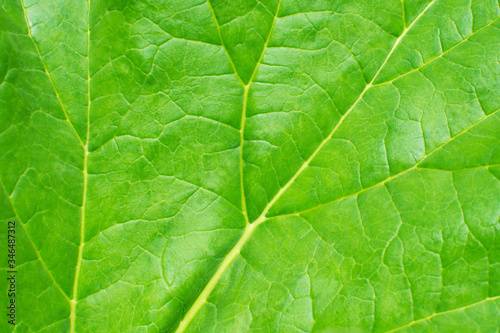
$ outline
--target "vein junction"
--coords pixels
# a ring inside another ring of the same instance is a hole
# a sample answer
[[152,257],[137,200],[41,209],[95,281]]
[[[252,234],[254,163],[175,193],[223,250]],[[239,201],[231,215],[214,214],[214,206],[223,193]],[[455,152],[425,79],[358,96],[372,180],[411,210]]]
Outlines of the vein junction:
[[[245,90],[242,117],[241,134],[240,157],[241,184],[243,212],[247,221],[246,227],[240,239],[232,249],[226,256],[217,270],[184,317],[175,333],[180,333],[185,331],[197,313],[206,302],[210,294],[217,284],[224,272],[238,255],[257,227],[267,220],[266,216],[269,210],[294,182],[297,178],[308,166],[322,148],[331,138],[346,118],[363,98],[365,94],[374,84],[380,73],[406,34],[436,1],[431,1],[402,33],[396,40],[391,49],[370,82],[366,84],[364,89],[352,105],[340,119],[328,136],[324,139],[316,149],[287,183],[278,192],[266,206],[258,218],[252,223],[248,223],[248,217],[245,205],[243,182],[243,160],[242,153],[244,137],[244,129],[248,90],[252,82],[258,67],[261,63],[264,52],[267,46],[272,29],[270,31],[260,59],[255,68],[251,78],[248,84],[244,85],[240,78]],[[406,170],[380,183],[363,190],[364,191],[387,182],[409,171],[410,170]],[[277,17],[279,7],[278,7],[273,24],[273,28]],[[418,167],[416,165],[409,169],[412,170]],[[298,213],[292,214],[297,215]]]

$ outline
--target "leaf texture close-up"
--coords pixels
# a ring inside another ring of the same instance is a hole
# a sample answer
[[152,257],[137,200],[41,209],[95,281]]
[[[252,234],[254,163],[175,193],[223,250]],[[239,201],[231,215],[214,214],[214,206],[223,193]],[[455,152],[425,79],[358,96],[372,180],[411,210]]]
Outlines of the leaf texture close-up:
[[[0,0],[0,240],[1,332],[128,332],[132,333],[259,332],[500,332],[500,4],[493,0]],[[15,324],[9,322],[10,290],[8,222],[15,226]]]

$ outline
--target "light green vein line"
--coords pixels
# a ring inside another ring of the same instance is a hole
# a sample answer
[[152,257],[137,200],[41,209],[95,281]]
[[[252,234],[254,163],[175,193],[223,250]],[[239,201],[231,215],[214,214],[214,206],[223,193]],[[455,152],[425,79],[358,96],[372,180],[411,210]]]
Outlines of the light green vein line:
[[273,19],[267,38],[265,42],[260,56],[258,61],[255,66],[251,76],[248,83],[247,82],[248,87],[253,81],[256,74],[258,68],[261,63],[264,56],[265,50],[267,49],[268,43],[270,39],[271,34],[275,26],[279,10],[280,10],[282,0],[279,0],[276,11],[276,13]]
[[84,146],[84,144],[78,133],[69,119],[69,117],[65,107],[56,88],[51,76],[41,54],[41,53],[33,37],[28,17],[26,11],[26,7],[23,0],[20,0],[21,8],[22,8],[25,21],[28,32],[28,36],[29,36],[37,52],[39,58],[43,66],[45,72],[51,84],[57,99],[58,99],[66,120],[74,132],[81,145]]
[[367,85],[353,104],[342,117],[330,133],[320,144],[317,148],[294,175],[286,184],[283,188],[282,187],[265,208],[261,216],[265,217],[268,211],[281,196],[291,185],[304,170],[308,167],[310,163],[328,141],[332,138],[334,134],[346,118],[363,98],[365,94],[371,87],[373,83],[399,44],[406,34],[418,20],[430,7],[435,1],[431,1],[427,6],[408,27],[403,32],[400,37],[398,37],[390,51],[374,76],[371,81]]
[[218,29],[221,41],[235,72],[244,88],[244,92],[241,123],[240,128],[240,176],[242,208],[246,223],[245,229],[240,239],[232,249],[225,257],[221,264],[201,293],[197,298],[184,317],[177,328],[176,333],[184,332],[187,327],[206,301],[218,282],[220,278],[227,268],[237,256],[258,225],[265,221],[265,214],[261,215],[253,224],[249,223],[244,192],[243,171],[244,164],[243,157],[244,132],[248,95],[249,89],[252,83],[258,67],[262,60],[270,38],[271,34],[276,22],[281,3],[279,0],[274,18],[261,54],[248,83],[246,85],[240,78],[225,46],[222,38],[215,14],[209,0],[207,0]]
[[244,162],[243,158],[244,136],[244,131],[246,119],[248,100],[249,89],[252,84],[257,71],[261,63],[270,38],[272,32],[274,28],[279,10],[281,5],[281,0],[278,3],[275,16],[274,17],[269,32],[258,61],[255,66],[251,76],[248,83],[244,87],[244,93],[242,115],[241,117],[240,134],[240,185],[242,207],[246,222],[249,223],[248,214],[246,205],[246,201],[244,189]]
[[[81,258],[83,247],[84,215],[87,184],[87,164],[88,148],[89,124],[89,120],[87,117],[87,132],[86,143],[84,144],[80,136],[69,119],[67,111],[61,99],[39,49],[33,37],[28,17],[26,11],[26,7],[23,0],[20,0],[21,6],[25,20],[29,36],[36,50],[45,72],[51,84],[55,94],[60,104],[66,120],[70,126],[84,149],[83,178],[84,184],[81,217],[81,233],[79,251],[75,275],[73,293],[72,299],[69,299],[68,295],[65,294],[55,280],[42,259],[23,224],[20,222],[24,229],[33,247],[37,253],[44,267],[58,288],[68,300],[70,304],[70,329],[73,333],[76,314],[76,294]],[[90,104],[90,94],[88,97],[87,116],[88,116]],[[90,88],[90,74],[88,70],[88,91]],[[86,35],[89,42],[89,30]],[[90,10],[90,0],[89,2],[89,12]],[[90,57],[88,53],[86,57]],[[12,206],[14,210],[14,207],[11,201]]]
[[392,333],[410,327],[414,325],[431,319],[439,316],[448,314],[457,311],[463,311],[481,304],[484,303],[497,300],[500,299],[500,295],[495,297],[487,298],[481,301],[463,307],[450,310],[437,313],[436,313],[432,315],[409,323],[405,325],[398,328],[393,329],[389,331],[386,331],[386,333]]
[[12,201],[12,200],[7,191],[2,181],[0,184],[2,187],[8,199],[14,213],[19,223],[22,227],[27,237],[37,256],[43,267],[51,279],[53,283],[65,298],[69,301],[69,298],[56,281],[51,272],[48,268],[29,234],[24,224],[21,220]]
[[90,106],[91,102],[90,95],[90,9],[91,11],[90,0],[88,0],[87,26],[87,119],[86,138],[86,142],[84,146],[83,190],[80,225],[80,241],[77,262],[75,273],[73,289],[73,295],[70,304],[71,304],[70,319],[70,332],[75,333],[76,311],[76,305],[78,300],[77,296],[78,292],[78,284],[80,273],[83,251],[85,243],[84,241],[85,231],[85,216],[88,180],[88,151],[90,120]]
[[223,49],[224,49],[235,74],[239,81],[244,87],[245,85],[243,81],[239,75],[237,71],[233,61],[225,44],[220,30],[220,26],[219,24],[213,8],[211,4],[210,0],[206,0],[214,20],[218,33]]
[[244,130],[245,126],[247,105],[249,88],[250,83],[244,87],[243,107],[242,110],[240,130],[240,145],[239,149],[240,153],[239,160],[240,182],[241,202],[243,214],[245,218],[246,223],[249,224],[248,213],[246,205],[245,189],[244,182],[244,162],[243,158],[244,138]]
[[[425,161],[428,157],[442,148],[449,143],[479,124],[491,117],[497,115],[500,111],[496,112],[484,117],[479,121],[475,124],[465,129],[460,132],[455,136],[446,141],[437,147],[425,156],[418,162],[413,166],[399,173],[387,178],[386,179],[368,187],[362,189],[358,191],[321,204],[315,206],[304,210],[291,213],[272,216],[272,217],[276,217],[293,216],[298,215],[309,212],[333,203],[350,197],[355,196],[370,190],[376,187],[383,185],[412,171],[417,169],[424,170],[431,170],[445,172],[455,172],[476,169],[480,167],[455,170],[437,170],[429,168],[419,167],[419,165]],[[497,165],[489,165],[485,166],[480,166],[485,168],[490,167],[494,167]]]
[[[232,249],[225,257],[221,264],[201,293],[197,298],[184,317],[175,333],[180,333],[184,332],[197,313],[206,302],[207,299],[217,284],[219,280],[227,268],[237,256],[257,227],[267,220],[266,215],[269,210],[280,197],[296,179],[307,166],[326,143],[333,135],[337,129],[350,112],[354,109],[357,104],[363,97],[366,92],[370,87],[398,45],[401,40],[412,27],[434,2],[434,0],[423,10],[401,35],[396,41],[379,69],[374,76],[371,82],[367,85],[358,98],[350,108],[343,116],[327,138],[326,137],[314,152],[283,188],[280,189],[270,202],[269,202],[255,222],[246,225],[244,232],[240,239]],[[250,85],[257,70],[256,67],[248,84]],[[274,26],[279,9],[279,5],[272,25]],[[267,47],[269,36],[264,46]],[[260,57],[262,60],[264,49]],[[271,27],[269,34],[273,31]]]
[[256,222],[252,224],[247,224],[244,232],[240,239],[232,249],[225,257],[221,264],[217,270],[196,300],[191,307],[180,324],[175,333],[180,333],[185,331],[188,326],[199,310],[205,303],[207,299],[218,282],[222,275],[232,262],[239,254],[241,250],[248,240],[253,233],[255,229],[258,225]]
[[247,225],[249,223],[244,192],[243,171],[244,164],[243,161],[243,153],[244,133],[244,129],[246,117],[246,112],[248,92],[248,86],[244,84],[244,83],[237,71],[236,67],[231,57],[222,37],[219,24],[213,8],[211,4],[210,0],[206,0],[214,20],[218,33],[222,46],[238,80],[244,88],[243,102],[241,119],[239,133],[240,131],[240,145],[239,149],[240,153],[239,159],[240,179],[241,205],[242,212],[244,216]]
[[442,172],[447,172],[451,173],[465,171],[470,171],[474,170],[492,168],[499,167],[500,165],[500,164],[492,164],[490,165],[482,165],[474,167],[470,167],[459,169],[454,170],[442,169],[431,168],[423,167],[418,167],[418,169],[422,170],[426,170]]
[[482,30],[492,25],[497,21],[500,19],[500,16],[492,20],[491,22],[484,26],[473,32],[467,37],[456,44],[454,46],[443,52],[439,55],[435,57],[430,59],[421,65],[405,73],[399,75],[387,81],[381,82],[374,84],[373,85],[373,86],[382,85],[384,84],[393,82],[397,80],[414,72],[418,71],[423,68],[429,64],[442,57],[468,40]]

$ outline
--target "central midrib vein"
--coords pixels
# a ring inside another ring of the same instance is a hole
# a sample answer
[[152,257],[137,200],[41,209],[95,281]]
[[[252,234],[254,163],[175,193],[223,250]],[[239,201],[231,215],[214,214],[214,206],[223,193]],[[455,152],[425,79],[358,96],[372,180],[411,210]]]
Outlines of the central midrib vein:
[[[248,83],[244,85],[236,70],[233,62],[228,52],[227,53],[236,75],[244,87],[244,92],[242,116],[240,131],[241,135],[240,154],[240,176],[242,196],[242,207],[247,223],[241,238],[225,257],[215,273],[190,308],[177,328],[176,333],[183,333],[198,312],[204,304],[225,271],[240,252],[257,227],[265,221],[267,212],[297,178],[307,167],[324,145],[328,142],[347,116],[356,106],[361,101],[367,90],[369,90],[383,68],[399,44],[406,34],[426,11],[431,7],[435,0],[431,1],[424,9],[402,33],[396,40],[393,46],[370,82],[365,87],[357,99],[342,117],[330,133],[320,144],[310,157],[305,161],[301,167],[287,183],[278,192],[266,206],[259,217],[252,223],[248,223],[248,216],[245,203],[243,179],[243,157],[242,153],[244,138],[244,129],[248,92],[258,68],[261,62],[277,18],[281,1],[280,0],[274,18],[273,22],[259,60]],[[225,48],[215,14],[209,0],[208,2],[218,28],[222,46]]]
[[83,190],[80,225],[80,240],[74,281],[72,298],[70,301],[70,333],[75,333],[76,313],[76,309],[78,289],[78,283],[80,272],[84,243],[85,221],[85,213],[87,192],[88,172],[88,150],[89,138],[90,116],[90,101],[91,103],[90,94],[90,0],[88,0],[87,30],[87,116],[86,139],[84,147],[83,170]]

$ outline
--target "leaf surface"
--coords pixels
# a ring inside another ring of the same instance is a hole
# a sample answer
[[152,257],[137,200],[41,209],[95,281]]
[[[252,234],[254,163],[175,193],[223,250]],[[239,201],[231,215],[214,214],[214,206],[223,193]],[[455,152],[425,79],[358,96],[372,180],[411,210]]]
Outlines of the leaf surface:
[[[495,0],[374,0],[352,1],[251,0],[128,1],[78,0],[0,0],[0,220],[17,222],[18,311],[16,328],[1,322],[5,332],[496,332],[500,324],[500,7]],[[1,231],[1,253],[8,254],[6,226]],[[6,260],[0,266],[5,275],[8,269]],[[2,290],[8,290],[7,280],[2,278]],[[10,300],[2,293],[2,305]]]

